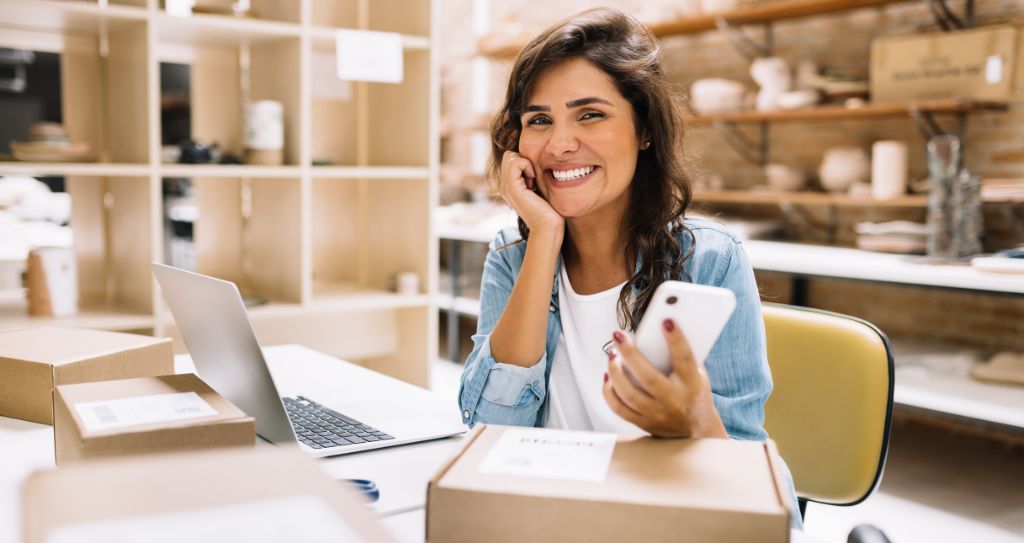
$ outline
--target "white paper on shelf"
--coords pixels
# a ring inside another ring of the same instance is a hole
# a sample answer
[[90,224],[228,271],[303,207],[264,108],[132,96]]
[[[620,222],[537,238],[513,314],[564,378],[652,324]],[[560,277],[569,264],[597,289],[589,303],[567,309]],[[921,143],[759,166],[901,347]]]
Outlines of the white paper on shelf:
[[335,541],[358,542],[364,540],[322,500],[311,496],[291,496],[291,497],[180,512],[154,514],[128,518],[62,526],[48,532],[45,543],[125,543],[143,541],[150,543],[222,543],[226,541],[245,541],[249,543],[275,543],[283,541]]
[[73,405],[86,430],[91,432],[123,427],[198,418],[215,415],[219,413],[195,392],[150,395],[95,402],[83,402]]
[[403,51],[401,35],[396,33],[355,30],[337,30],[336,34],[337,76],[344,80],[390,83],[401,83],[403,79]]
[[545,429],[516,429],[506,430],[488,453],[477,469],[480,473],[600,482],[605,479],[616,441],[616,434],[609,433],[565,431]]

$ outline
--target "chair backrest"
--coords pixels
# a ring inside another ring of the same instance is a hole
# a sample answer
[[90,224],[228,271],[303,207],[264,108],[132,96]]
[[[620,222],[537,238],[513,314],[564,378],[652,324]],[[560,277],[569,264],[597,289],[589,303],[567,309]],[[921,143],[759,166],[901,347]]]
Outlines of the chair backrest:
[[889,342],[882,332],[868,322],[849,316],[813,309],[775,304],[763,304],[768,357],[775,388],[766,405],[766,428],[791,471],[798,496],[804,499],[836,505],[852,505],[864,500],[874,489],[880,480],[887,452],[893,400],[893,361]]

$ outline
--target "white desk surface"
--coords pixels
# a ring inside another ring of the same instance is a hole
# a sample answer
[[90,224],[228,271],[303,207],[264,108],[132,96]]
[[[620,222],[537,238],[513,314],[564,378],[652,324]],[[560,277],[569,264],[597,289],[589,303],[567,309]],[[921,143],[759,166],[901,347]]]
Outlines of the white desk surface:
[[[443,461],[455,452],[461,438],[457,437],[428,442],[369,451],[319,460],[326,471],[334,478],[361,478],[374,480],[382,493],[376,507],[384,524],[400,542],[424,542],[426,485]],[[271,370],[282,394],[289,394],[296,389],[329,405],[372,398],[366,391],[373,390],[373,398],[387,398],[415,404],[420,410],[461,423],[455,400],[446,403],[429,391],[297,345],[264,348]],[[20,486],[25,477],[34,470],[54,467],[52,426],[0,417],[0,451],[4,452],[0,466],[0,543],[20,541]],[[176,372],[182,373],[194,370],[188,356],[178,356],[175,361]],[[793,531],[791,540],[795,543],[814,543],[818,541],[800,532]]]

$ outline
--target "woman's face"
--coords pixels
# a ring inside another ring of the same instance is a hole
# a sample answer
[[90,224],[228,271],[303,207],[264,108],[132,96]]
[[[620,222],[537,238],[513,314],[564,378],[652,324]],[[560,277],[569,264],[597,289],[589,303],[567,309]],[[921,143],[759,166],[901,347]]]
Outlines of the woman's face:
[[585,59],[577,58],[566,61],[546,69],[538,78],[521,119],[523,128],[519,140],[519,153],[534,165],[540,191],[553,208],[565,218],[583,217],[598,211],[614,209],[624,212],[629,200],[629,188],[636,166],[639,145],[632,106],[619,92],[610,76]]

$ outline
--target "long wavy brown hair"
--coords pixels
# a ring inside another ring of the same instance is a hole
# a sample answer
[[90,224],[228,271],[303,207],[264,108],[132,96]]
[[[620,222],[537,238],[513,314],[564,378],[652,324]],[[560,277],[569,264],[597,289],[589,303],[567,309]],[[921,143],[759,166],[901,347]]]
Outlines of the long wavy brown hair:
[[[627,271],[630,277],[620,293],[618,307],[620,326],[634,331],[658,287],[665,280],[686,278],[683,265],[694,249],[694,237],[682,221],[691,200],[692,189],[685,171],[682,150],[683,129],[679,106],[661,64],[661,53],[656,39],[641,23],[615,9],[598,8],[588,10],[557,23],[537,36],[519,53],[511,72],[504,104],[491,123],[492,156],[490,178],[497,179],[503,153],[507,150],[518,151],[522,114],[538,78],[546,69],[570,59],[584,58],[608,74],[616,84],[618,90],[632,105],[638,139],[645,137],[651,142],[650,148],[640,152],[630,188],[630,199],[625,224],[628,231],[627,264],[640,262],[639,270],[631,266]],[[692,238],[687,253],[683,255],[675,238],[682,229]],[[529,238],[529,229],[520,216],[518,226],[524,241]]]

